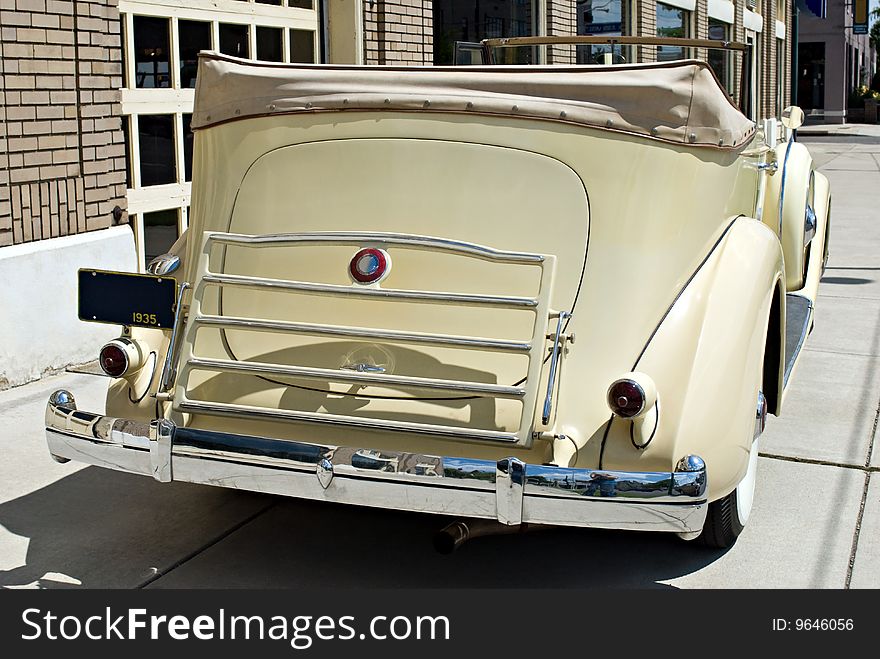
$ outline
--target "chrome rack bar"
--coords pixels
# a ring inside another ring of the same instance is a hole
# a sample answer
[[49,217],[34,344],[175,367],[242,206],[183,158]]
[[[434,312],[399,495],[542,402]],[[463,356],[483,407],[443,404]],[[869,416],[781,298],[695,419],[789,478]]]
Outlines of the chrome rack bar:
[[236,275],[223,275],[207,272],[202,278],[202,282],[209,284],[227,285],[249,288],[260,288],[301,292],[308,294],[348,295],[382,299],[445,304],[450,303],[481,306],[496,306],[510,308],[537,308],[538,300],[534,298],[489,295],[463,294],[410,290],[356,287],[330,284],[323,284]]
[[236,416],[245,415],[259,418],[360,428],[392,432],[403,432],[415,434],[452,437],[462,439],[502,441],[514,443],[518,439],[516,433],[465,428],[461,427],[375,419],[338,415],[267,408],[229,403],[213,403],[185,400],[180,403],[178,407],[181,411],[219,416]]
[[547,390],[542,415],[542,421],[544,425],[548,424],[551,416],[553,391],[555,384],[557,370],[560,354],[560,342],[561,334],[564,322],[571,317],[572,313],[563,311],[559,313],[559,316],[553,344]]
[[182,315],[183,297],[185,292],[190,286],[189,282],[184,282],[179,285],[178,295],[175,307],[175,312],[170,341],[162,371],[158,391],[163,392],[168,391],[172,380],[176,372],[175,360],[177,345],[180,339],[179,336],[182,329]]
[[385,330],[282,321],[255,319],[229,316],[204,315],[194,319],[197,324],[205,326],[262,331],[274,331],[351,338],[359,338],[418,344],[428,344],[449,347],[469,349],[504,351],[528,353],[531,349],[531,344],[527,342],[448,335],[411,333],[393,330]]
[[381,385],[395,387],[408,387],[458,393],[494,396],[514,399],[523,397],[526,393],[525,388],[481,383],[395,375],[386,375],[378,373],[282,365],[268,363],[236,361],[221,359],[193,358],[188,361],[191,368],[215,371],[326,380],[363,385]]
[[544,255],[498,250],[484,246],[445,239],[406,234],[375,232],[313,232],[259,235],[216,233],[212,232],[205,235],[207,239],[214,242],[249,247],[272,245],[294,245],[298,243],[321,244],[330,245],[343,243],[354,244],[390,244],[417,249],[425,249],[447,251],[493,261],[526,264],[541,264],[544,260]]

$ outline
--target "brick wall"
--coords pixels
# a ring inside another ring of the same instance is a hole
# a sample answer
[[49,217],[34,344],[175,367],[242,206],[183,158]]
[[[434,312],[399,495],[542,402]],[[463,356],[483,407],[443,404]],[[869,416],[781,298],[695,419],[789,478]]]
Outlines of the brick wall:
[[[635,34],[642,36],[657,36],[656,5],[655,0],[636,0],[636,6],[633,11],[634,15],[636,30]],[[656,61],[656,49],[653,47],[640,47],[639,61],[646,62]]]
[[[567,36],[576,35],[577,29],[576,3],[572,0],[547,0],[547,36]],[[547,63],[562,64],[575,64],[575,49],[569,46],[556,47],[550,46],[547,50]]]
[[364,0],[365,64],[429,65],[433,63],[433,35],[432,2],[428,0]]
[[119,15],[115,0],[0,0],[0,197],[0,246],[27,242],[105,228],[114,224],[113,211],[116,206],[125,209],[125,152],[120,116],[121,59]]
[[[693,38],[708,38],[708,4],[707,0],[696,0],[696,6],[694,19],[692,27],[694,31],[689,35]],[[695,57],[705,59],[708,55],[708,49],[696,49]]]

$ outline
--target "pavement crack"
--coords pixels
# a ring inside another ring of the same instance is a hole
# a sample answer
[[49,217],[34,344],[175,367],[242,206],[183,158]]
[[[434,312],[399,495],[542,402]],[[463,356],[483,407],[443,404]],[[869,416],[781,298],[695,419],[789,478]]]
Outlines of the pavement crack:
[[271,502],[239,522],[222,532],[212,539],[206,542],[165,569],[159,570],[144,581],[136,586],[135,589],[144,589],[152,583],[188,562],[197,556],[239,530],[278,504],[277,500]]
[[795,463],[835,467],[865,472],[873,471],[874,468],[864,466],[825,460],[791,456],[763,452],[759,452],[760,457]]
[[878,403],[868,444],[865,465],[866,474],[856,523],[853,535],[853,539],[848,563],[844,589],[850,589],[860,535],[861,528],[867,501],[871,471],[872,472],[880,471],[880,469],[871,467],[873,451],[873,445],[876,438],[878,423],[880,420],[880,403]]
[[811,352],[827,354],[842,355],[858,357],[876,358],[879,355],[868,353],[848,351],[828,349],[824,348],[816,348],[804,346],[803,350],[806,352]]

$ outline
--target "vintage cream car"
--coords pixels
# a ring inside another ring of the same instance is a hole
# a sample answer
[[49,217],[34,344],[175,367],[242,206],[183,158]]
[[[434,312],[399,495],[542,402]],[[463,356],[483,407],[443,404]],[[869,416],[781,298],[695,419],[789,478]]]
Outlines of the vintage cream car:
[[255,62],[202,53],[192,126],[196,129],[191,226],[169,253],[150,263],[147,276],[81,270],[81,319],[123,324],[121,336],[101,349],[100,362],[111,379],[104,414],[79,410],[70,391],[53,393],[46,414],[48,449],[57,460],[75,460],[153,477],[358,505],[462,517],[452,544],[464,538],[471,520],[490,520],[496,531],[540,524],[672,532],[719,548],[733,544],[748,519],[755,489],[758,442],[767,413],[780,414],[788,381],[807,333],[827,250],[829,187],[804,146],[790,139],[799,111],[790,108],[784,127],[772,119],[756,124],[737,109],[704,61],[576,66],[422,68],[307,66]]

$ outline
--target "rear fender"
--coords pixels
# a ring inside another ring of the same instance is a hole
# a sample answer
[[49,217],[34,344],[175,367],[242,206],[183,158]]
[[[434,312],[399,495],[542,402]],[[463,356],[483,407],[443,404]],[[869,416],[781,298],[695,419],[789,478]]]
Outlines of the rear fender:
[[764,223],[780,236],[785,262],[785,279],[787,291],[794,291],[802,288],[804,284],[805,260],[806,252],[804,242],[805,219],[806,207],[810,199],[813,164],[812,158],[805,145],[795,142],[788,142],[777,146],[777,160],[780,164],[779,169],[768,179],[762,219]]
[[[671,307],[632,370],[646,373],[657,385],[659,412],[656,432],[647,447],[639,450],[630,439],[631,422],[614,418],[609,427],[602,458],[602,468],[628,470],[670,470],[683,455],[696,454],[706,460],[709,476],[709,496],[712,501],[732,491],[745,473],[752,444],[756,399],[762,371],[772,300],[779,295],[783,271],[783,258],[778,240],[770,229],[754,219],[739,217],[733,224]],[[781,387],[782,360],[770,364]],[[784,316],[775,331],[779,333],[784,325]]]

